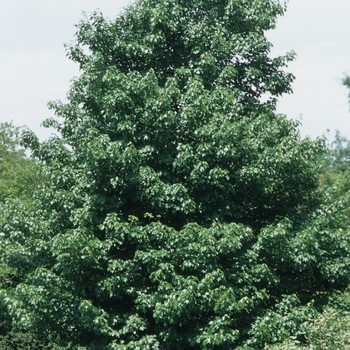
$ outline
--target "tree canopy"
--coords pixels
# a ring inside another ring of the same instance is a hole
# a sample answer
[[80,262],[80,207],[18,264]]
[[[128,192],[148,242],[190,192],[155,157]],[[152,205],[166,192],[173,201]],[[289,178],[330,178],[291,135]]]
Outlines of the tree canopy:
[[36,331],[68,348],[109,349],[244,349],[263,349],[265,344],[282,341],[290,336],[302,334],[306,320],[317,317],[320,305],[314,302],[336,290],[343,291],[349,283],[349,233],[340,225],[350,201],[346,198],[330,204],[318,191],[318,180],[325,143],[323,139],[302,139],[298,131],[298,123],[274,112],[278,96],[291,92],[292,75],[283,71],[294,54],[270,58],[271,45],[263,33],[275,26],[277,16],[283,14],[286,6],[275,0],[138,0],[112,22],[97,12],[79,22],[75,43],[67,48],[68,56],[81,67],[81,75],[74,79],[68,94],[68,103],[52,102],[50,106],[59,118],[46,120],[45,125],[56,127],[58,135],[41,144],[33,133],[24,133],[24,141],[40,162],[46,180],[39,188],[35,210],[30,211],[13,200],[2,207],[0,222],[2,261],[19,272],[19,284],[2,294],[16,323]]

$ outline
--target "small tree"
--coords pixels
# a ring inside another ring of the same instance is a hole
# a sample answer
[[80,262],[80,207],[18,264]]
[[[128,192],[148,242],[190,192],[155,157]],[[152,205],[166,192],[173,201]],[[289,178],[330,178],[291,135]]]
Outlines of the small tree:
[[282,71],[294,54],[273,58],[269,57],[270,45],[263,33],[275,26],[276,16],[283,14],[284,6],[274,0],[167,0],[140,0],[113,21],[107,21],[97,12],[79,24],[76,44],[68,48],[68,56],[80,65],[82,75],[73,81],[66,104],[56,102],[50,104],[62,121],[48,120],[45,125],[56,127],[60,135],[40,144],[34,134],[26,133],[25,141],[40,160],[49,181],[43,184],[38,195],[40,203],[35,214],[8,204],[3,210],[0,224],[5,250],[2,255],[9,265],[21,268],[24,281],[5,295],[9,308],[20,324],[57,338],[65,347],[84,346],[93,349],[202,349],[263,348],[265,343],[275,342],[302,331],[302,323],[318,314],[311,300],[321,294],[345,288],[349,282],[349,235],[337,226],[346,203],[322,204],[317,189],[320,166],[318,160],[324,152],[324,140],[301,139],[295,122],[275,113],[276,97],[291,91],[292,75]]

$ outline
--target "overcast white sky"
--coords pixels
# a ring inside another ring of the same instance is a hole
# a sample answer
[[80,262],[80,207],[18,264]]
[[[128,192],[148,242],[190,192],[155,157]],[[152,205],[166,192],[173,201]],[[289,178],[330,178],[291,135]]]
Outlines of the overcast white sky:
[[[82,17],[82,11],[89,13],[99,8],[105,16],[113,19],[130,0],[0,0],[0,122],[11,121],[17,126],[26,125],[42,139],[49,136],[50,131],[40,127],[41,122],[53,114],[45,107],[49,100],[64,100],[69,87],[71,78],[79,74],[77,67],[65,56],[63,43],[69,43],[73,38],[75,31],[74,24],[78,23]],[[285,16],[279,19],[277,29],[266,34],[274,46],[272,54],[274,56],[293,50],[298,54],[297,59],[288,68],[296,77],[293,87],[294,93],[281,98],[276,112],[287,114],[289,118],[298,119],[302,114],[301,134],[314,138],[330,131],[329,137],[333,138],[334,130],[338,129],[343,134],[350,138],[350,116],[347,95],[348,91],[341,85],[340,80],[344,72],[350,71],[350,0],[290,0]]]

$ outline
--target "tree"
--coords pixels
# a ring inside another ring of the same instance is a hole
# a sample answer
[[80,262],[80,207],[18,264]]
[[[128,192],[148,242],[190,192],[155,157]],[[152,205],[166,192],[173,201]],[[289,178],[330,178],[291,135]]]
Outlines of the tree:
[[332,195],[335,201],[348,193],[350,189],[350,141],[349,141],[337,131],[335,137],[335,139],[326,156],[324,169],[321,175],[320,180],[322,191]]
[[27,157],[24,149],[20,147],[20,140],[19,138],[20,128],[12,126],[12,123],[0,123],[0,202],[1,202],[10,197],[18,197],[29,200],[34,193],[39,181],[39,177],[37,174],[36,162]]
[[97,12],[78,24],[77,42],[67,49],[69,57],[80,65],[82,75],[75,79],[68,94],[69,103],[55,102],[50,105],[62,120],[48,119],[44,125],[55,127],[60,135],[40,144],[33,133],[24,134],[24,140],[39,160],[48,180],[40,186],[37,208],[31,212],[11,201],[1,209],[0,230],[3,234],[2,259],[21,271],[21,283],[3,295],[14,318],[19,324],[51,338],[69,349],[81,346],[91,349],[202,349],[263,348],[265,343],[273,343],[302,332],[304,322],[318,315],[317,298],[335,290],[344,290],[349,283],[349,234],[337,226],[350,202],[324,203],[317,189],[322,156],[325,151],[324,140],[301,139],[295,122],[275,113],[277,96],[291,91],[292,76],[283,70],[294,54],[270,59],[270,45],[263,33],[275,26],[276,16],[284,14],[284,6],[275,0],[230,1],[226,0],[139,0],[113,21],[106,20]]
[[[342,80],[342,84],[347,88],[350,89],[350,76],[349,74],[345,74]],[[350,98],[350,94],[348,97]]]
[[[25,202],[27,207],[32,207],[34,200],[34,194],[39,183],[43,181],[43,177],[38,174],[38,169],[36,161],[27,157],[25,150],[20,144],[20,128],[15,126],[11,123],[0,123],[0,204],[6,201],[14,201],[19,198],[21,202]],[[11,318],[6,309],[6,305],[3,300],[0,300],[0,349],[44,349],[53,347],[46,347],[44,343],[37,341],[34,334],[25,330],[13,327]],[[0,265],[0,288],[9,291],[17,285],[21,275],[18,269],[9,267],[6,263],[2,262]],[[18,202],[18,206],[24,206]],[[0,232],[0,240],[2,236]]]

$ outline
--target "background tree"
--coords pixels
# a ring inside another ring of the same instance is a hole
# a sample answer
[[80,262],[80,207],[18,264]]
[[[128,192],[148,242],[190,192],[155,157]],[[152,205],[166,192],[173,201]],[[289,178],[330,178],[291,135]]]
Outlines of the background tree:
[[39,177],[37,174],[37,169],[36,162],[33,160],[28,158],[23,147],[20,146],[20,137],[19,139],[20,128],[12,125],[12,123],[0,123],[0,200],[1,202],[10,197],[18,197],[22,199],[30,199],[34,193],[39,183]]
[[[0,123],[0,203],[4,203],[6,199],[16,204],[12,207],[23,208],[23,201],[28,209],[34,205],[34,195],[38,186],[43,180],[43,176],[38,174],[37,162],[27,156],[25,150],[20,144],[20,128],[15,126],[11,123]],[[46,346],[48,342],[43,342],[38,340],[35,334],[12,324],[12,319],[7,311],[6,305],[2,299],[0,302],[0,349],[11,349],[15,350],[20,349],[52,349],[52,346]],[[0,288],[9,292],[17,285],[22,278],[19,267],[11,267],[3,261],[0,265]],[[2,240],[4,234],[0,232],[0,245],[4,244]],[[16,243],[20,244],[20,240]],[[5,226],[8,223],[4,222]]]
[[[305,328],[305,333],[302,340],[295,337],[287,340],[281,344],[277,344],[273,346],[269,346],[268,349],[312,349],[316,348],[325,349],[330,349],[347,348],[349,345],[349,339],[348,332],[350,324],[349,315],[349,298],[347,294],[335,297],[337,303],[332,302],[316,320],[310,320]],[[329,145],[328,150],[325,156],[324,168],[320,175],[320,192],[324,198],[324,202],[335,203],[343,202],[348,203],[350,178],[349,158],[350,154],[350,142],[337,131],[335,136],[335,140]],[[348,230],[350,225],[349,218],[350,211],[349,207],[342,213],[342,217],[338,222],[338,226]],[[344,81],[344,85],[349,86],[347,77]]]
[[275,26],[276,16],[284,14],[284,6],[277,1],[179,0],[139,0],[113,21],[106,20],[97,12],[79,23],[76,43],[67,49],[69,57],[80,65],[82,75],[75,79],[68,94],[69,103],[55,102],[50,105],[64,121],[46,120],[46,126],[54,126],[60,135],[40,144],[33,133],[25,133],[24,139],[40,162],[48,181],[40,186],[38,205],[33,212],[9,202],[1,209],[0,230],[3,234],[2,258],[8,265],[21,271],[21,283],[3,294],[11,314],[20,325],[34,330],[68,348],[83,346],[92,349],[231,349],[240,347],[258,349],[304,331],[303,322],[318,316],[318,299],[327,304],[327,293],[345,289],[349,283],[349,233],[338,226],[349,204],[345,201],[331,203],[324,201],[317,189],[322,156],[325,151],[324,140],[301,139],[295,122],[275,114],[276,98],[282,94],[290,92],[293,76],[283,71],[293,54],[275,58],[269,56],[271,46],[263,33]]
[[[345,74],[342,80],[342,84],[347,88],[350,89],[350,76],[349,74]],[[350,99],[350,96],[349,97]]]
[[[349,299],[348,292],[342,295],[337,293],[334,298],[325,309],[317,318],[309,321],[304,325],[305,331],[302,337],[293,337],[286,340],[282,343],[266,347],[269,349],[320,349],[336,349],[349,347],[349,331],[350,327],[349,310]],[[350,154],[350,144],[348,140],[337,131],[335,136],[335,140],[329,146],[327,154],[325,155],[324,168],[320,175],[320,194],[324,197],[324,201],[330,203],[338,203],[342,202],[349,203],[350,177],[350,171],[348,158]],[[341,219],[337,220],[338,227],[343,227],[347,232],[350,225],[349,219],[350,211],[349,207],[342,212]]]
[[[320,181],[321,191],[324,195],[332,197],[334,201],[338,200],[349,193],[350,187],[350,141],[349,141],[337,131],[336,133],[334,142],[330,146],[325,159],[324,171],[321,174]],[[347,228],[350,223],[347,218],[344,223]]]

